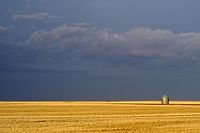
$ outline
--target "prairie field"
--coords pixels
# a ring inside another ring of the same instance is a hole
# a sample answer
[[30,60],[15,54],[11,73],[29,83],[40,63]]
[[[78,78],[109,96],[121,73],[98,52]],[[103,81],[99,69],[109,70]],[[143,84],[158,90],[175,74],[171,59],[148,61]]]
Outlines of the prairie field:
[[62,102],[0,102],[0,133],[18,133],[57,132],[75,132],[79,133],[86,132],[109,132],[117,133],[115,132],[124,133],[154,133],[158,132],[163,133],[181,133],[179,132],[188,133],[200,133],[200,102],[196,101],[174,101],[170,102],[170,105],[161,105],[159,101],[96,101],[92,102],[86,101],[76,102],[64,101]]

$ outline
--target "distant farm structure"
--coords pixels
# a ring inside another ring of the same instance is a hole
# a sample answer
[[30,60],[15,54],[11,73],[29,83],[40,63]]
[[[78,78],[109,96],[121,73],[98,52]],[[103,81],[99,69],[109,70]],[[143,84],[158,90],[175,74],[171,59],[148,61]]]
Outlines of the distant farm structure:
[[161,99],[161,104],[166,105],[170,104],[169,103],[169,97],[167,95],[163,95]]

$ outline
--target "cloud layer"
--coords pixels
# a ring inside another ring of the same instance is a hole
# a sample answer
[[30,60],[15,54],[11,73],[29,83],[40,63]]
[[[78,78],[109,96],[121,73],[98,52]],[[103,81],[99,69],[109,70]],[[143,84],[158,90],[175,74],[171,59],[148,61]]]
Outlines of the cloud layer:
[[181,67],[194,65],[199,63],[200,51],[200,33],[173,33],[172,31],[163,29],[153,29],[140,27],[123,32],[114,32],[108,29],[99,29],[83,23],[77,23],[73,24],[68,24],[60,26],[50,30],[41,30],[33,32],[27,40],[19,44],[17,56],[13,55],[11,60],[18,61],[16,65],[20,67],[61,70],[80,70],[102,68],[117,68],[124,67],[132,69],[143,68],[147,69],[173,67]]
[[56,16],[49,15],[48,13],[41,12],[41,13],[27,14],[17,14],[13,15],[13,19],[16,20],[43,20],[48,19],[52,20],[55,19],[60,19],[60,17]]
[[79,50],[80,54],[105,55],[103,54],[114,55],[126,55],[139,57],[139,56],[143,57],[158,58],[179,58],[198,59],[200,50],[200,33],[174,33],[169,30],[160,29],[138,28],[132,29],[128,31],[124,32],[113,32],[106,29],[97,29],[92,27],[86,26],[72,25],[70,26],[64,25],[48,31],[42,30],[34,32],[30,37],[25,43],[26,46],[35,48],[40,49],[56,51],[65,51],[70,49],[71,52]]

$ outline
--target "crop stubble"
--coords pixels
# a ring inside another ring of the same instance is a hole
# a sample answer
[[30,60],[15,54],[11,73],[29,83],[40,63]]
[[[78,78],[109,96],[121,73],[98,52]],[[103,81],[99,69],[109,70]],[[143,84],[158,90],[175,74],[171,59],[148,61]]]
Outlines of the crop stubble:
[[97,102],[0,102],[0,132],[20,132],[18,133],[29,132],[121,132],[128,132],[132,133],[149,132],[155,133],[156,132],[189,132],[196,133],[200,132],[200,102],[171,102],[171,105],[160,105],[158,101],[142,101],[106,102],[101,101]]

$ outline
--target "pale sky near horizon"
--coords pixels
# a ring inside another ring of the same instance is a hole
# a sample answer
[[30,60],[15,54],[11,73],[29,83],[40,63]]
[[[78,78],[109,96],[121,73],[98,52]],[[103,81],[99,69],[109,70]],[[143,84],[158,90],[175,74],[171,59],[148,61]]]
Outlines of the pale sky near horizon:
[[154,100],[159,99],[165,93],[175,100],[200,100],[200,27],[199,8],[200,0],[105,0],[5,0],[0,0],[0,100],[144,100]]

